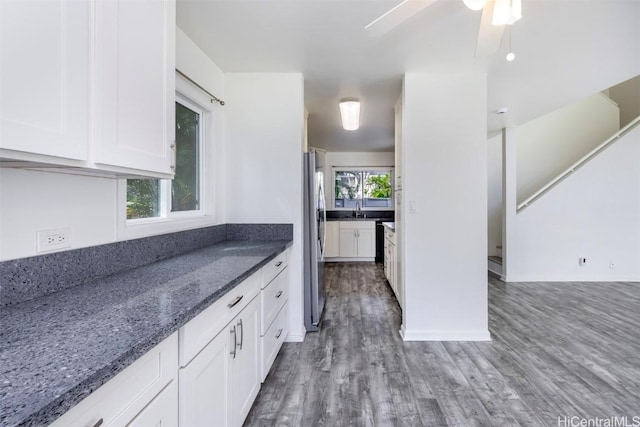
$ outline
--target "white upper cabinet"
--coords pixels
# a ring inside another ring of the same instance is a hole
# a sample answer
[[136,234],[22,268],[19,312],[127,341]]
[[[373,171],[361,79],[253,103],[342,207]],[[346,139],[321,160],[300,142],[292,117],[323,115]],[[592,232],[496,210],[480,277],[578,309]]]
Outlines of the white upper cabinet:
[[89,82],[91,29],[90,24],[90,3],[82,1],[54,0],[31,1],[17,0],[1,0],[0,8],[0,148],[77,160],[87,160],[89,133]]
[[167,178],[172,178],[175,102],[175,0],[0,0],[0,61],[1,67],[0,82],[1,100],[0,159],[24,162],[3,164],[12,167],[48,167],[70,166],[92,172]]
[[96,11],[95,124],[95,163],[170,174],[173,155],[171,147],[173,138],[175,117],[175,0],[148,0],[126,1],[96,1]]

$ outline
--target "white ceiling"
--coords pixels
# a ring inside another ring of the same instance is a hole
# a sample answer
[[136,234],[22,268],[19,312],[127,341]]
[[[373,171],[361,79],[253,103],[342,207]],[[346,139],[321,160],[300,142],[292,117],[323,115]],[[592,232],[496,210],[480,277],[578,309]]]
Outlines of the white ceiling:
[[[406,71],[437,72],[457,72],[471,70],[486,70],[488,77],[488,128],[490,134],[504,126],[523,123],[559,107],[640,74],[640,0],[523,0],[523,18],[512,27],[512,41],[517,57],[513,64],[503,60],[509,46],[504,42],[500,53],[489,58],[475,59],[474,52],[480,14],[466,8],[461,0],[440,0],[394,30],[379,38],[369,37],[363,27],[397,4],[398,0],[178,0],[177,25],[226,72],[302,72],[305,80],[305,105],[309,113],[309,139],[311,145],[333,151],[388,151],[393,149],[393,107],[400,93],[402,74]],[[361,101],[361,129],[351,132],[342,130],[339,118],[338,101],[343,97],[358,97]],[[510,109],[506,115],[498,116],[494,111],[503,107]]]

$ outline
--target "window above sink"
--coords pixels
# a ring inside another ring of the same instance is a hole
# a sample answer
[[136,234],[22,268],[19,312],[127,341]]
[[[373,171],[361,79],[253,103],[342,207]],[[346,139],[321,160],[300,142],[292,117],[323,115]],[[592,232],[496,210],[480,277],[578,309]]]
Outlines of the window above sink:
[[333,193],[334,199],[333,208],[339,210],[353,210],[358,207],[363,210],[392,210],[394,206],[393,197],[393,177],[394,175],[392,167],[334,167],[332,170],[334,180],[333,189]]

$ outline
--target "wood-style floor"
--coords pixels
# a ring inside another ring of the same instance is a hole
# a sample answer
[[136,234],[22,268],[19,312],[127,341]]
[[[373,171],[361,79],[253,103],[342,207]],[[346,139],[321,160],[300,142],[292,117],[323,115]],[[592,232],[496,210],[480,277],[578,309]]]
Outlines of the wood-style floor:
[[245,426],[555,426],[585,419],[606,418],[627,416],[629,425],[640,425],[640,285],[636,283],[528,283],[506,284],[489,277],[489,311],[492,342],[480,343],[446,342],[403,342],[399,336],[400,310],[384,277],[381,267],[372,263],[336,263],[326,265],[327,297],[321,333],[308,333],[304,342],[284,345],[246,421]]

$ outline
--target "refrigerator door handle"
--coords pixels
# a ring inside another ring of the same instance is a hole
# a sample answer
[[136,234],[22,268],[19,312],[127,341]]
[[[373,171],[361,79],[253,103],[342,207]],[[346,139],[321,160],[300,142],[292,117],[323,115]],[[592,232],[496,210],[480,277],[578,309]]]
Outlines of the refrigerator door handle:
[[[326,212],[326,205],[324,211],[323,209],[324,217],[323,221],[324,223],[323,230],[322,245],[321,260],[324,261],[325,257],[326,236],[327,231]],[[324,194],[323,196],[323,201],[324,199]]]

